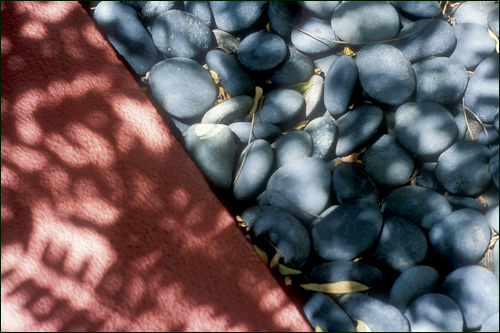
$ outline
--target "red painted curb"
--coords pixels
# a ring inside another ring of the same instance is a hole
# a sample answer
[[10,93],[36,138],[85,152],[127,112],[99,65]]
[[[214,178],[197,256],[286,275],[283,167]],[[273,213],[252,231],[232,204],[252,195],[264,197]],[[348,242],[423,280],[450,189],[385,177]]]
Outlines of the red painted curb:
[[99,33],[83,8],[76,2],[1,2],[1,273],[1,331],[137,331],[310,331],[310,327],[239,231],[232,218],[213,194],[201,175],[109,45]]

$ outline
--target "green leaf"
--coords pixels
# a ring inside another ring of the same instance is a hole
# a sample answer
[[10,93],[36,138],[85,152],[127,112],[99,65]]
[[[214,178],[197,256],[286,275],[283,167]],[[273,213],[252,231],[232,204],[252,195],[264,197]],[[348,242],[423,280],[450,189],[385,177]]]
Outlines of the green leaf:
[[352,281],[339,281],[339,282],[319,284],[316,283],[302,284],[301,285],[302,288],[308,290],[326,293],[333,294],[345,294],[364,291],[369,289],[370,287],[367,286],[358,282]]
[[278,269],[280,274],[283,275],[287,276],[290,275],[297,275],[302,274],[302,272],[298,270],[293,269],[282,264],[278,264]]
[[299,93],[303,93],[304,92],[308,89],[314,84],[310,82],[305,82],[303,83],[299,83],[289,86],[288,89],[292,89],[298,91]]

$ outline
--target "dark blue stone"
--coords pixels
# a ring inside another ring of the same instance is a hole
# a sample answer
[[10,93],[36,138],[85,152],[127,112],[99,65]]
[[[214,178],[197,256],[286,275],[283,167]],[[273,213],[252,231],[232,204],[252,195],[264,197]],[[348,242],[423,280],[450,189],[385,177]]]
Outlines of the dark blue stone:
[[303,266],[306,262],[310,254],[311,249],[309,235],[305,228],[294,216],[279,208],[271,206],[254,206],[245,210],[241,216],[250,229],[252,239],[255,243],[262,242],[269,242],[278,249],[284,259],[284,263],[296,268]]
[[242,65],[252,70],[259,71],[263,71],[271,69],[279,65],[286,57],[288,50],[285,41],[279,36],[273,33],[269,33],[265,30],[261,30],[251,34],[244,38],[239,46],[237,53],[238,59]]
[[309,17],[302,22],[297,24],[297,29],[294,29],[291,34],[291,42],[299,51],[309,55],[321,55],[327,53],[334,53],[342,49],[342,45],[334,41],[338,40],[333,31],[329,21],[314,17]]
[[269,23],[271,31],[277,34],[282,37],[285,41],[289,41],[290,37],[297,14],[297,3],[293,1],[269,1],[268,14]]
[[482,61],[476,69],[471,77],[464,97],[466,106],[479,117],[482,122],[488,123],[492,123],[499,106],[499,58],[498,54],[495,54]]
[[336,147],[336,156],[345,156],[350,154],[365,144],[375,135],[382,123],[383,119],[383,111],[378,107],[374,105],[362,105],[345,114],[337,120],[337,125],[339,129],[339,138]]
[[167,57],[177,57],[194,58],[208,51],[212,41],[212,33],[208,25],[198,17],[186,12],[178,10],[169,10],[156,18],[152,26],[152,38],[157,48]]
[[312,281],[318,283],[331,283],[343,281],[353,281],[358,282],[373,289],[375,289],[382,285],[382,274],[378,268],[364,263],[345,260],[338,261],[334,261],[321,264],[312,268],[309,276]]
[[[491,175],[491,177],[492,181],[497,188],[498,190],[499,186],[499,153],[498,146],[495,146],[498,148],[494,149],[489,162],[489,166],[488,170]],[[498,143],[498,138],[497,141]]]
[[404,313],[410,324],[412,332],[463,332],[463,323],[462,312],[456,303],[449,297],[442,294],[434,293],[429,293],[419,297],[413,301]]
[[435,15],[439,8],[439,1],[390,1],[392,5],[405,13],[417,18],[430,18]]
[[453,26],[453,30],[457,39],[457,44],[455,49],[450,56],[451,59],[456,61],[463,65],[467,70],[472,70],[478,66],[482,61],[493,53],[495,49],[495,42],[489,35],[487,29],[482,25],[471,23],[466,23]]
[[488,26],[488,14],[495,9],[499,10],[495,1],[483,1],[479,2],[471,1],[466,1],[462,3],[452,12],[457,24],[472,23],[478,24],[482,25],[487,28]]
[[324,332],[356,332],[356,330],[352,320],[342,308],[330,297],[325,294],[317,292],[307,301],[303,308],[305,316],[310,324],[313,328],[319,327]]
[[[233,195],[238,200],[247,200],[256,198],[265,188],[272,171],[274,159],[274,153],[269,143],[264,140],[256,140],[251,143],[249,147],[243,150],[241,154],[235,170],[235,177],[238,176],[233,186]],[[242,168],[241,166],[246,155],[246,158]]]
[[476,199],[470,197],[464,196],[449,195],[448,197],[447,195],[447,200],[449,201],[453,208],[453,210],[458,210],[466,208],[474,209],[476,210],[484,213],[486,207]]
[[318,255],[327,260],[353,260],[369,248],[376,240],[382,228],[383,220],[382,216],[377,206],[370,202],[365,200],[356,200],[344,203],[330,213],[313,226],[312,233],[312,238],[314,249]]
[[331,16],[334,11],[341,2],[342,1],[296,1],[299,5],[306,9],[314,15],[323,18],[331,18]]
[[389,302],[403,313],[410,303],[419,296],[432,292],[436,286],[439,278],[439,274],[437,270],[432,267],[423,265],[412,267],[402,272],[393,284],[389,294]]
[[375,140],[362,155],[361,159],[365,170],[376,183],[388,187],[394,187],[401,186],[408,182],[414,171],[414,160],[412,155],[400,145],[394,136],[384,134]]
[[429,230],[433,225],[448,215],[452,212],[452,207],[445,197],[438,193],[430,189],[419,186],[406,186],[392,190],[383,202],[381,210],[385,214],[390,214],[400,216],[416,224],[425,231]]
[[331,174],[325,162],[317,158],[304,158],[285,165],[274,172],[269,180],[266,189],[268,201],[271,205],[279,207],[289,212],[303,222],[307,223],[314,220],[315,216],[310,214],[321,214],[331,203]]
[[454,118],[448,110],[439,104],[431,102],[418,103],[412,102],[404,104],[397,109],[395,116],[395,128],[396,136],[401,145],[414,154],[427,156],[440,154],[451,146],[457,137],[458,130]]
[[209,73],[200,64],[193,60],[186,58],[173,58],[167,60],[161,61],[152,68],[149,78],[149,85],[153,96],[167,113],[180,118],[193,118],[202,115],[214,105],[218,94],[218,89]]
[[469,330],[477,330],[490,316],[499,311],[499,285],[498,278],[486,268],[475,265],[464,266],[457,269],[450,273],[444,280],[439,291],[448,296],[454,300],[461,310],[464,318],[465,328]]
[[352,163],[343,162],[334,167],[332,174],[332,187],[338,202],[342,204],[349,201],[361,199],[367,200],[376,205],[378,204],[378,191],[376,185],[367,173],[360,167]]
[[394,43],[408,60],[413,63],[428,57],[435,56],[449,56],[455,48],[456,44],[456,38],[452,28],[448,23],[440,19],[433,19],[429,24],[427,19],[423,19],[417,21],[401,30],[397,38],[408,36]]
[[399,310],[393,306],[375,298],[359,293],[351,293],[341,297],[339,301],[340,306],[353,318],[363,321],[369,328],[373,332],[410,332],[410,326],[408,321],[404,315]]
[[232,33],[250,28],[255,24],[262,14],[268,1],[209,1],[211,7],[215,22],[219,30],[220,29]]
[[358,69],[355,61],[350,57],[346,56],[342,56],[332,64],[325,76],[324,89],[324,103],[326,108],[334,118],[338,118],[346,113],[350,104],[353,91],[358,79]]
[[192,14],[196,16],[206,23],[208,27],[212,27],[214,23],[213,15],[208,1],[184,1],[184,5],[185,11]]
[[467,140],[468,141],[459,141],[454,144],[439,156],[435,171],[437,179],[448,192],[459,195],[473,196],[487,189],[491,181],[491,175],[488,169],[489,165],[489,158],[490,154],[488,148],[479,142]]
[[376,100],[386,104],[395,105],[401,104],[407,100],[414,92],[416,85],[416,81],[414,71],[411,64],[401,51],[391,45],[385,44],[373,44],[362,47],[357,56],[356,61],[358,67],[360,83],[363,88],[368,95]]
[[498,37],[499,37],[499,9],[498,7],[491,10],[488,15],[488,25],[489,29],[493,31],[494,34]]
[[269,77],[269,80],[278,87],[287,87],[299,83],[307,82],[314,73],[313,61],[307,56],[298,51],[292,44],[287,44],[288,51],[285,59],[274,71]]
[[221,50],[211,50],[206,55],[205,59],[207,64],[210,69],[216,72],[221,79],[220,83],[227,93],[232,97],[240,95],[253,95],[255,85],[253,81],[244,70],[238,61],[236,55],[229,54]]
[[264,99],[261,110],[258,110],[255,114],[255,119],[260,122],[274,125],[283,126],[296,117],[304,109],[305,105],[304,99],[300,93],[291,89],[275,89],[264,95]]
[[271,145],[275,152],[276,158],[276,167],[279,168],[288,163],[304,158],[311,156],[312,148],[312,139],[309,133],[302,131],[294,130],[289,132],[288,132],[282,137]]
[[332,119],[328,117],[319,117],[309,122],[304,129],[305,132],[309,133],[312,139],[312,152],[311,156],[314,157],[320,158],[326,161],[333,157],[337,140],[338,140],[338,128]]
[[468,75],[465,67],[461,64],[449,58],[441,57],[437,57],[432,59],[419,62],[413,66],[416,78],[416,100],[418,103],[425,102],[434,102],[440,104],[449,104],[459,100],[464,96],[468,81]]
[[340,56],[336,54],[332,54],[315,60],[313,61],[314,67],[320,69],[325,76],[327,75],[328,71],[331,66],[336,60],[340,58]]
[[108,39],[113,46],[125,59],[135,72],[139,75],[144,75],[150,70],[157,61],[158,57],[158,52],[149,34],[139,20],[137,13],[130,7],[118,1],[100,2],[95,9],[93,17],[100,29],[102,29]]
[[454,268],[479,262],[487,249],[491,235],[490,226],[483,214],[475,210],[469,208],[465,208],[451,213],[432,227],[429,232],[429,240],[432,247],[433,251],[446,266]]
[[161,14],[176,7],[176,1],[146,1],[144,5],[141,10],[141,16],[143,20],[147,23],[151,23]]
[[[254,123],[253,127],[252,136],[252,141],[259,139],[263,139],[269,142],[274,141],[281,133],[281,129],[277,126],[269,124],[261,123]],[[250,132],[252,128],[251,122],[237,122],[229,125],[229,127],[234,133],[240,141],[242,143],[246,144],[250,136]]]
[[390,3],[377,1],[355,1],[351,2],[344,2],[334,10],[331,20],[331,25],[337,37],[341,40],[353,43],[384,41],[394,38],[397,34],[399,30],[399,18],[396,10]]

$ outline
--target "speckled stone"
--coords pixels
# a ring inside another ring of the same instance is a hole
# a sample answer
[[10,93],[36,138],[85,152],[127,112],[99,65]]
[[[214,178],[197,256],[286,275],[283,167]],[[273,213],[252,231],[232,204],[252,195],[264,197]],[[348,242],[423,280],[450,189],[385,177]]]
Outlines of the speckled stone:
[[176,1],[146,1],[140,11],[142,19],[147,23],[151,23],[161,14],[169,10],[176,8]]
[[338,140],[338,128],[332,119],[328,117],[319,117],[309,122],[304,129],[305,132],[309,133],[312,139],[312,151],[311,156],[320,158],[326,161],[327,160],[333,157],[337,140]]
[[359,52],[356,59],[359,73],[359,78],[361,85],[368,95],[376,100],[386,104],[395,105],[401,104],[407,100],[414,92],[416,85],[415,74],[411,64],[401,51],[393,46],[386,44],[371,44],[363,47]]

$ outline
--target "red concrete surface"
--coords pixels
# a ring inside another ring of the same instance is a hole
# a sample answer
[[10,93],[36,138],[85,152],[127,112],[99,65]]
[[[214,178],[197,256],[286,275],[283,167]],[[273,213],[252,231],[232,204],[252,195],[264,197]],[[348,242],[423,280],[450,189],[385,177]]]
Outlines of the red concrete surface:
[[238,229],[230,215],[216,198],[203,178],[107,42],[98,32],[90,18],[77,2],[1,2],[1,331],[267,331],[310,330],[309,326]]

